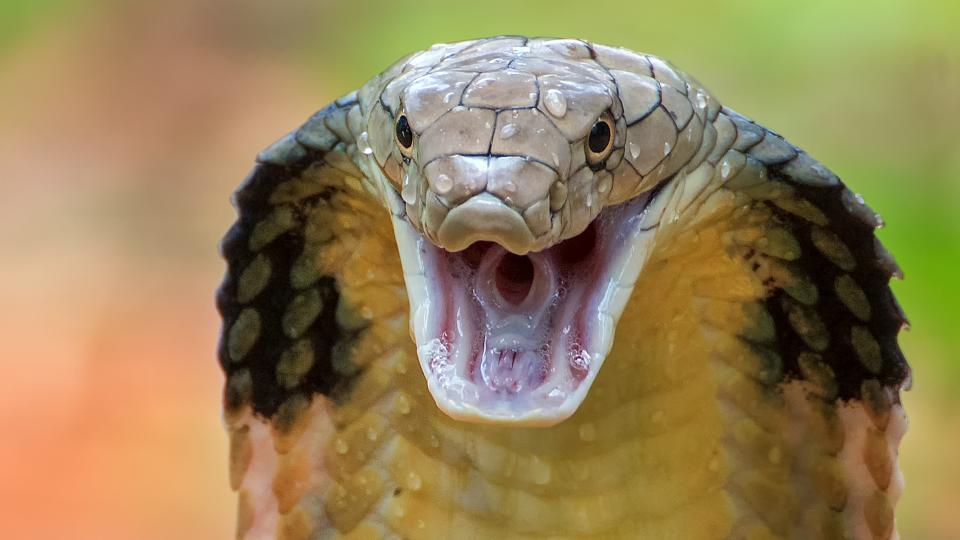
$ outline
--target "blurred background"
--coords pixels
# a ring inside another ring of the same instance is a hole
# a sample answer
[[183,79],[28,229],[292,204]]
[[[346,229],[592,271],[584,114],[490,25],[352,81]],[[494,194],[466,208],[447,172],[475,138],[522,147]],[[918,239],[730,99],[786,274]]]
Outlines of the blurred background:
[[0,462],[0,538],[164,539],[229,538],[234,526],[234,498],[227,487],[226,442],[219,417],[221,376],[214,355],[218,323],[212,296],[224,270],[215,245],[234,217],[227,197],[248,171],[256,152],[399,57],[437,42],[506,33],[579,37],[658,54],[697,76],[725,102],[781,133],[831,167],[887,219],[881,237],[905,269],[907,280],[893,285],[914,326],[900,338],[914,369],[914,388],[904,396],[912,424],[901,451],[908,489],[898,509],[900,532],[907,539],[960,539],[960,350],[960,54],[960,2],[917,0],[771,2],[763,0],[657,2],[561,1],[540,4],[509,1],[344,2],[231,0],[144,2],[94,0],[0,0]]

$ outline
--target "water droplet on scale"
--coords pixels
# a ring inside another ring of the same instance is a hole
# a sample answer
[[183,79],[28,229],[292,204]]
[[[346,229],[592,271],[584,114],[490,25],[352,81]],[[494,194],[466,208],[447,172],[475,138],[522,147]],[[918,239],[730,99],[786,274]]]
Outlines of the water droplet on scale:
[[400,414],[405,415],[409,414],[411,410],[410,404],[408,399],[403,395],[399,395],[397,402],[397,408]]
[[612,186],[612,178],[608,175],[604,177],[598,182],[597,189],[599,194],[603,195],[607,194],[610,190]]
[[453,186],[453,182],[451,178],[447,175],[442,173],[437,175],[434,182],[434,188],[438,194],[443,195],[449,193]]
[[544,103],[545,107],[550,114],[557,118],[561,118],[565,115],[567,108],[566,98],[560,90],[554,89],[549,89],[544,96]]
[[505,124],[501,130],[501,137],[504,139],[508,139],[512,137],[518,133],[519,129],[517,125],[513,123]]
[[412,205],[416,204],[417,199],[416,186],[408,173],[404,175],[401,191],[401,197],[405,203]]
[[373,150],[369,143],[369,136],[368,132],[364,131],[359,135],[357,145],[362,154],[367,155],[371,155],[373,152]]
[[721,179],[725,180],[729,177],[730,173],[730,165],[728,161],[723,161],[720,168]]
[[638,158],[641,152],[639,145],[633,141],[628,141],[628,147],[631,158],[635,160]]
[[415,472],[410,471],[407,475],[406,482],[407,487],[412,490],[415,491],[419,490],[422,486],[422,480],[420,476]]
[[669,142],[665,142],[664,145],[664,151],[663,149],[664,155],[665,155],[669,154],[671,150],[671,145]]
[[705,95],[702,92],[698,91],[696,95],[696,103],[698,108],[702,109],[706,108],[707,103]]

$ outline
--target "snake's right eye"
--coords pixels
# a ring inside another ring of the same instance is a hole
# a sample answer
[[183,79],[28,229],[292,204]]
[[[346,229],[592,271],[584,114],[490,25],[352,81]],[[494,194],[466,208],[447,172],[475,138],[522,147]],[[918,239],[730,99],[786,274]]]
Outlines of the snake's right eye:
[[395,128],[396,141],[403,155],[408,157],[411,153],[413,144],[413,133],[405,115],[401,115],[397,120]]
[[602,115],[593,126],[586,140],[585,147],[587,162],[593,171],[597,171],[604,167],[605,161],[609,156],[614,146],[614,136],[615,125],[612,116],[607,112]]

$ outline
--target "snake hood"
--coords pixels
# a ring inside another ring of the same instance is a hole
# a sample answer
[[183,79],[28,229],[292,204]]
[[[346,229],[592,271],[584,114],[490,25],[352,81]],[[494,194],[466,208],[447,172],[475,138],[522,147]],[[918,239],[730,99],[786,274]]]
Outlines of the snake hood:
[[381,180],[380,188],[391,211],[411,303],[411,323],[421,365],[437,404],[450,416],[473,421],[539,425],[553,425],[572,414],[585,397],[613,342],[616,325],[645,258],[663,207],[647,209],[654,190],[679,172],[694,172],[707,155],[695,156],[707,124],[719,111],[719,105],[700,84],[657,59],[636,59],[618,50],[565,40],[502,39],[477,46],[439,47],[400,61],[359,94],[360,110],[369,110],[369,120],[360,136],[366,171]]
[[401,60],[358,89],[327,106],[264,151],[233,199],[239,215],[221,245],[229,268],[216,300],[225,325],[218,354],[227,377],[224,409],[231,440],[231,484],[240,494],[238,536],[248,538],[673,538],[889,538],[895,535],[893,509],[902,485],[895,458],[906,424],[899,393],[909,382],[909,368],[896,340],[906,320],[887,283],[901,271],[873,233],[882,220],[832,172],[781,136],[726,107],[693,78],[654,56],[577,40],[498,37],[431,47]]

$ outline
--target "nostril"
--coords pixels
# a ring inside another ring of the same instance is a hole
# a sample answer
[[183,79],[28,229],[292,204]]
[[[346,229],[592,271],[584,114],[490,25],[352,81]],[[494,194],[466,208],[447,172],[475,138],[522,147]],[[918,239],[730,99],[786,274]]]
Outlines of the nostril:
[[497,267],[496,276],[496,284],[499,292],[504,299],[513,304],[520,304],[528,295],[532,286],[534,275],[534,266],[528,257],[507,253]]

